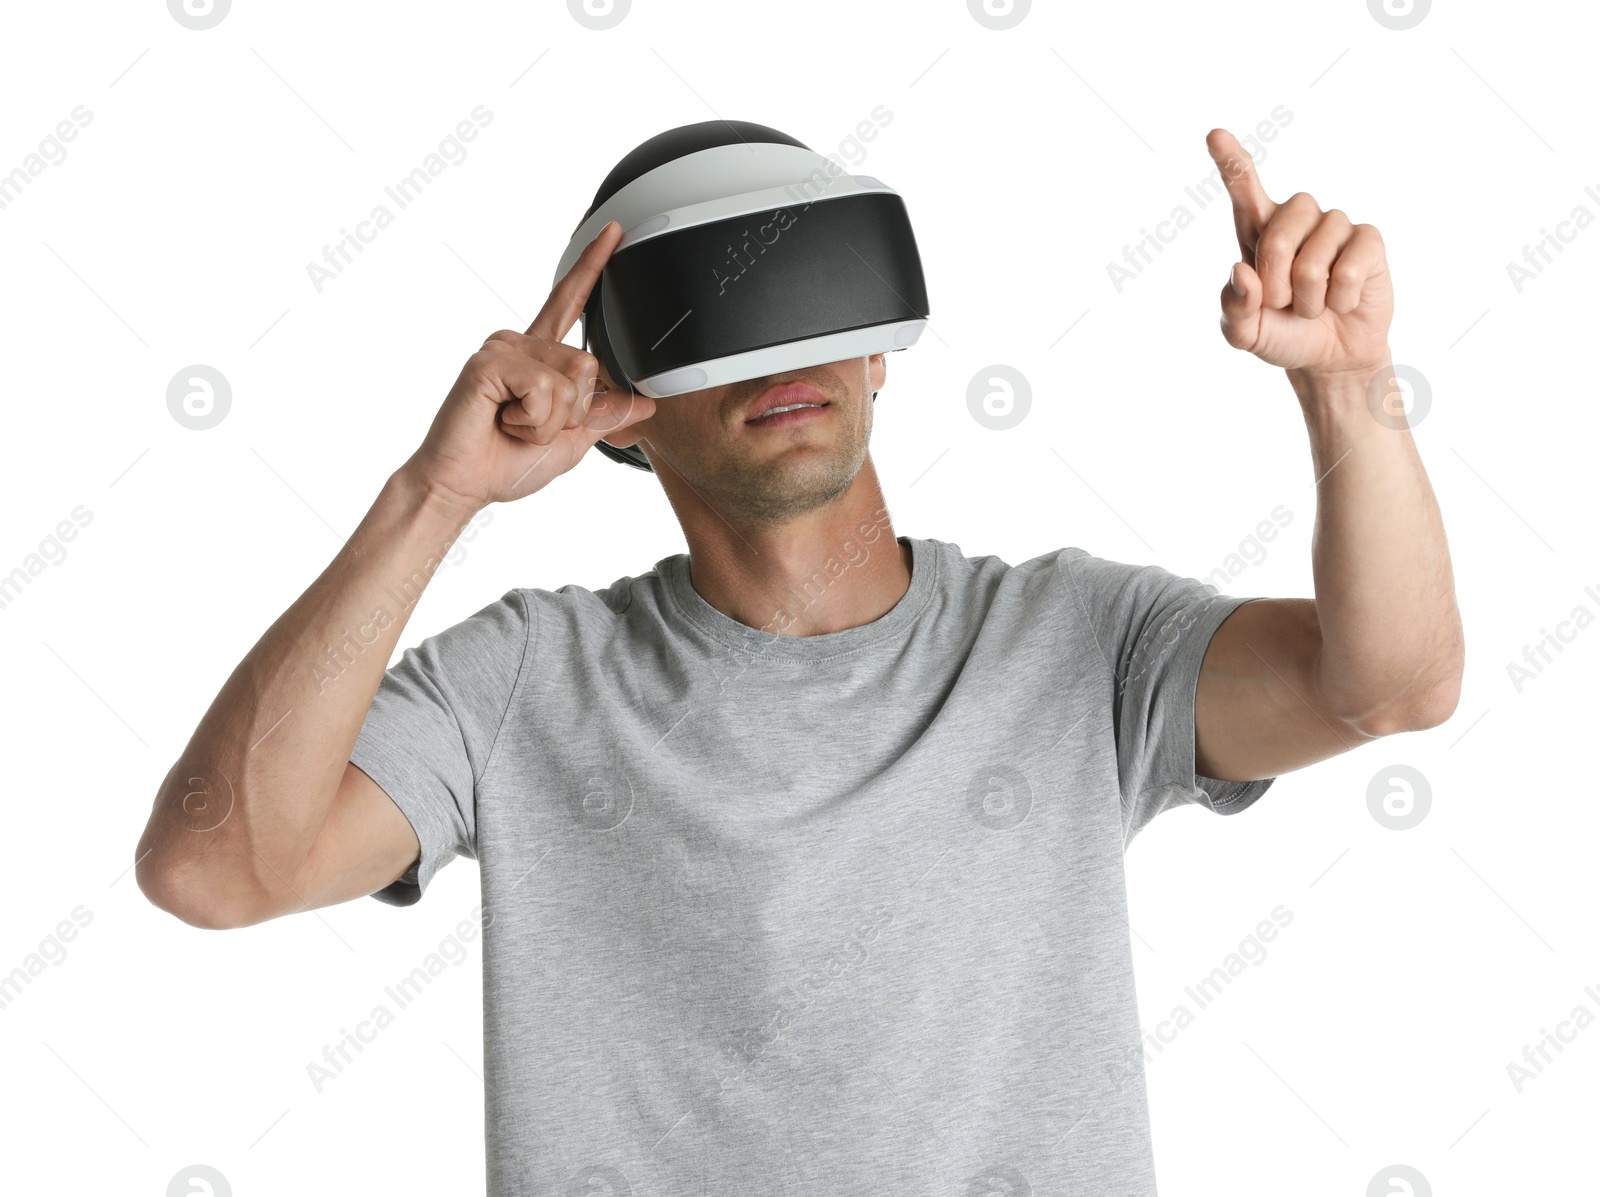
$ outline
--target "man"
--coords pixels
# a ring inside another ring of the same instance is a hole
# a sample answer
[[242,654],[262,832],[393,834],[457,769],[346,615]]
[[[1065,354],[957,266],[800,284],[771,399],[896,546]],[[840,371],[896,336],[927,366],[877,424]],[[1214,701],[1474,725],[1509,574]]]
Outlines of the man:
[[[365,895],[409,906],[456,854],[478,859],[483,899],[487,1169],[490,1193],[1151,1193],[1155,1191],[1124,889],[1123,851],[1143,824],[1176,803],[1240,812],[1280,775],[1385,735],[1439,725],[1457,704],[1464,643],[1441,519],[1409,433],[1368,408],[1390,379],[1391,290],[1379,233],[1301,195],[1273,204],[1233,136],[1215,129],[1206,142],[1232,197],[1241,256],[1221,297],[1225,339],[1285,370],[1306,418],[1319,494],[1314,599],[1230,598],[1194,580],[1062,548],[1014,567],[942,541],[894,535],[867,445],[885,357],[840,361],[655,402],[616,385],[590,353],[563,344],[622,231],[609,223],[559,282],[527,333],[497,332],[471,357],[426,436],[328,569],[267,632],[223,688],[161,792],[137,852],[139,885],[155,904],[197,927],[236,927]],[[644,449],[691,549],[601,590],[519,588],[413,648],[385,674],[416,593],[476,511],[543,490],[601,439]]]

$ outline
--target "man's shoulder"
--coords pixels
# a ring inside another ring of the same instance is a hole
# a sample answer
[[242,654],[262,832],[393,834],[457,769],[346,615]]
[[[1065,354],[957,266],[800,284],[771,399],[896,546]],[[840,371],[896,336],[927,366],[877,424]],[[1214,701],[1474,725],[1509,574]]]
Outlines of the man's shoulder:
[[659,610],[661,597],[667,584],[667,574],[683,554],[677,554],[662,559],[650,568],[636,574],[623,574],[602,587],[573,582],[552,587],[530,586],[515,588],[521,599],[537,616],[577,618],[601,618],[623,615],[643,604]]
[[[936,554],[947,585],[964,581],[970,583],[1003,582],[1010,587],[1069,583],[1072,563],[1083,560],[1091,564],[1117,564],[1102,561],[1076,546],[1054,547],[1023,558],[1019,554],[967,553],[957,543],[925,538]],[[1013,554],[1021,558],[1013,565],[1009,559]]]

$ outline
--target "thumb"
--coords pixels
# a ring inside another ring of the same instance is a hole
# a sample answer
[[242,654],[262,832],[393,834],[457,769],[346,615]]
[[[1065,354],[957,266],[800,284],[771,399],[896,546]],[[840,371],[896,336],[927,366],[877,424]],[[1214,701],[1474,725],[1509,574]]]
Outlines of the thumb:
[[1251,266],[1240,260],[1233,267],[1229,282],[1221,290],[1221,314],[1220,325],[1225,338],[1232,347],[1249,350],[1259,342],[1261,331],[1263,288],[1259,276]]
[[611,390],[596,395],[582,421],[585,427],[598,438],[604,438],[615,445],[614,435],[622,432],[654,415],[656,408],[656,400],[637,392],[627,393]]

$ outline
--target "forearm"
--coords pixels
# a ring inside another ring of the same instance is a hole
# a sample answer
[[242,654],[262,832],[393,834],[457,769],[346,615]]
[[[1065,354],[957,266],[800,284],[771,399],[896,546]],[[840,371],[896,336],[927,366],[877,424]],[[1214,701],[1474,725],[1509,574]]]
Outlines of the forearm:
[[[1312,549],[1315,601],[1322,639],[1317,674],[1322,700],[1357,725],[1378,733],[1437,724],[1455,707],[1463,655],[1463,637],[1447,543],[1439,508],[1408,427],[1388,427],[1369,410],[1366,378],[1314,376],[1291,370],[1289,377],[1300,400],[1310,439],[1318,497]],[[1397,412],[1388,424],[1404,422]]]
[[327,818],[360,728],[415,602],[473,512],[432,497],[404,468],[389,478],[365,518],[318,579],[269,628],[228,678],[161,787],[136,852],[138,884],[152,897],[181,895],[236,910],[246,908],[264,893],[280,892],[304,861]]

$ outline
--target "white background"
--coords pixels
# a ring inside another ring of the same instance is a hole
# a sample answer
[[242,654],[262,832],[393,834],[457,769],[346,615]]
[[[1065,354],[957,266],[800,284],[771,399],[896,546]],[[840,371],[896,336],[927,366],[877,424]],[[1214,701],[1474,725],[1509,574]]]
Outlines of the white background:
[[[0,574],[20,567],[80,504],[93,519],[0,613],[9,852],[0,879],[0,974],[20,965],[79,906],[93,919],[0,1014],[7,1191],[162,1194],[184,1166],[208,1163],[241,1194],[480,1191],[484,1166],[477,945],[318,1095],[305,1069],[476,906],[477,866],[459,860],[407,911],[364,900],[231,932],[196,931],[147,903],[129,868],[157,786],[236,662],[327,564],[423,433],[465,358],[497,327],[524,328],[545,297],[564,241],[614,161],[657,131],[718,116],[772,125],[901,191],[916,227],[934,317],[920,345],[891,357],[871,445],[897,531],[1018,562],[1064,546],[1205,578],[1281,503],[1294,518],[1231,592],[1311,597],[1312,471],[1300,410],[1282,372],[1225,345],[1217,296],[1237,255],[1229,210],[1184,195],[1212,171],[1203,137],[1218,124],[1243,137],[1281,105],[1291,115],[1258,162],[1272,199],[1302,190],[1384,233],[1397,293],[1393,356],[1427,376],[1433,402],[1414,434],[1445,516],[1467,634],[1468,673],[1454,718],[1286,776],[1237,819],[1177,809],[1144,830],[1127,855],[1141,1018],[1152,1029],[1279,904],[1294,918],[1251,967],[1147,1065],[1163,1193],[1402,1193],[1377,1176],[1395,1162],[1420,1170],[1436,1194],[1568,1191],[1593,1175],[1600,1027],[1587,1027],[1519,1094],[1506,1066],[1580,1004],[1600,1014],[1592,864],[1599,817],[1592,759],[1600,630],[1589,624],[1519,693],[1506,666],[1579,607],[1600,615],[1594,511],[1594,224],[1519,292],[1506,267],[1580,205],[1600,215],[1589,6],[1441,3],[1414,29],[1386,29],[1361,2],[1039,6],[1011,31],[988,30],[959,2],[636,5],[614,29],[587,29],[559,3],[423,6],[239,2],[214,29],[193,31],[148,2],[10,6],[0,44],[0,174],[20,165],[79,104],[93,119],[0,213],[0,316],[5,408]],[[489,512],[413,611],[402,647],[463,618],[514,586],[605,585],[686,547],[655,478],[593,454],[541,494]],[[320,294],[305,269],[480,104],[494,117],[453,165]],[[967,382],[994,363],[1027,376],[1033,408],[1014,430],[982,429],[967,410]],[[199,433],[168,414],[168,380],[196,362],[219,369],[233,389],[227,419]],[[1395,764],[1421,771],[1433,806],[1413,830],[1386,829],[1367,807]],[[1196,219],[1118,291],[1106,267],[1182,203]],[[893,115],[871,144],[847,141],[878,104]]]

